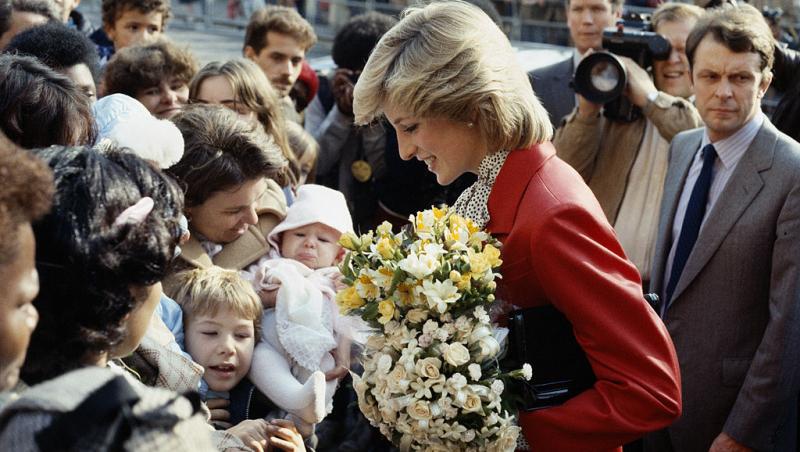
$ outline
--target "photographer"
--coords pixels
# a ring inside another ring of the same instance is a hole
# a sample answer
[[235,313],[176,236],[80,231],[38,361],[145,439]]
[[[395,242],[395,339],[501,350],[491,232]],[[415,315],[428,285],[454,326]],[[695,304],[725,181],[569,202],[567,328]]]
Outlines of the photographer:
[[318,94],[306,111],[305,128],[319,143],[320,149],[317,164],[317,182],[338,190],[344,194],[357,229],[362,226],[369,227],[377,204],[375,197],[374,182],[385,175],[384,149],[386,144],[385,130],[379,123],[366,127],[356,127],[353,122],[352,102],[354,85],[372,50],[382,35],[396,23],[395,19],[383,14],[374,12],[352,17],[335,36],[331,55],[338,68],[330,79],[321,75]]
[[654,83],[646,71],[629,58],[620,57],[626,68],[628,80],[624,94],[631,103],[642,109],[643,116],[631,122],[613,121],[601,115],[602,105],[593,103],[578,95],[578,106],[566,119],[564,125],[557,131],[554,142],[558,155],[578,171],[593,191],[610,222],[614,227],[626,253],[640,271],[646,292],[657,228],[659,209],[668,162],[668,146],[673,136],[679,132],[701,126],[701,120],[697,110],[688,99],[692,94],[689,66],[684,49],[687,36],[697,20],[703,13],[702,9],[693,5],[678,3],[667,3],[656,9],[652,17],[653,29],[669,41],[672,47],[669,59],[653,63]]

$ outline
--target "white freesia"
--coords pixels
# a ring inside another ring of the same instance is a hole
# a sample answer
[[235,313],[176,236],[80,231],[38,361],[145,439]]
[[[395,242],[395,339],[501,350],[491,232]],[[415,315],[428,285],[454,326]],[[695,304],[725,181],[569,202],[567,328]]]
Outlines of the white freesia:
[[425,254],[419,255],[412,253],[398,263],[399,267],[404,271],[421,280],[432,274],[437,269],[439,264],[437,258]]
[[490,323],[490,319],[484,308],[481,306],[477,306],[474,310],[473,312],[476,319],[481,322],[486,324]]
[[446,250],[444,249],[443,245],[436,243],[428,243],[423,246],[423,253],[437,260],[442,256],[446,254]]
[[523,378],[528,381],[532,378],[532,368],[530,364],[526,363],[522,366],[522,370]]
[[448,279],[443,282],[439,281],[431,281],[427,279],[423,281],[422,289],[422,293],[426,296],[429,307],[439,313],[444,313],[447,309],[448,305],[457,301],[461,295],[457,287]]
[[491,387],[491,391],[499,396],[500,395],[502,394],[505,388],[504,384],[502,380],[499,379],[492,382]]
[[468,366],[468,371],[470,375],[470,377],[473,381],[477,381],[481,379],[482,374],[480,365],[476,363],[473,363]]

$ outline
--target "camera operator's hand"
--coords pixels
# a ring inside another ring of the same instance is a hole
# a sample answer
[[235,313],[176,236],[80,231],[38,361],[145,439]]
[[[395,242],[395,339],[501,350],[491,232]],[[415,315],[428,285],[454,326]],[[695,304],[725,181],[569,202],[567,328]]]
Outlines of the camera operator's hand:
[[644,108],[648,102],[647,95],[653,92],[658,91],[646,70],[644,69],[631,59],[623,56],[619,56],[620,60],[624,63],[626,70],[628,79],[625,94],[632,103],[640,108]]
[[353,105],[353,91],[354,85],[351,78],[354,76],[354,72],[348,69],[340,68],[336,70],[332,80],[332,90],[335,102],[340,112],[348,116],[353,116],[352,103]]
[[597,117],[600,113],[603,106],[602,104],[597,104],[590,101],[578,94],[577,97],[578,102],[578,106],[577,117],[584,119],[587,119]]

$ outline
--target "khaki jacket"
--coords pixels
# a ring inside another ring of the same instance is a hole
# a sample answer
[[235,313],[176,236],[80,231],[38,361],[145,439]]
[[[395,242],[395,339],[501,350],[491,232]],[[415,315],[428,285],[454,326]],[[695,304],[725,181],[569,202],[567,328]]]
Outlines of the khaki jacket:
[[576,169],[587,183],[597,198],[610,223],[614,225],[628,182],[628,178],[643,140],[647,119],[653,122],[662,137],[669,141],[679,132],[702,126],[700,116],[693,104],[685,99],[659,92],[655,100],[647,104],[643,110],[645,116],[631,123],[611,121],[600,115],[593,118],[585,119],[577,117],[577,108],[566,118],[564,124],[557,131],[553,140],[558,156]]
[[168,294],[174,293],[174,280],[173,275],[178,272],[190,268],[204,268],[214,265],[224,268],[239,270],[252,263],[266,254],[269,250],[269,244],[267,240],[268,233],[286,216],[287,206],[285,196],[280,186],[272,180],[267,180],[267,190],[258,202],[257,213],[259,217],[258,223],[249,227],[243,235],[234,241],[224,245],[223,249],[213,259],[208,256],[200,242],[194,235],[185,243],[181,247],[181,253],[174,263],[170,273],[164,281],[164,291]]

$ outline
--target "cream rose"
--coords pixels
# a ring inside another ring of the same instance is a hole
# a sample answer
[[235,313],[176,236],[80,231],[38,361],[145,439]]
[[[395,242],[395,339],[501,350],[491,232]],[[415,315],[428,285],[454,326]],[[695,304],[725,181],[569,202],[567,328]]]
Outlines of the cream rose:
[[409,322],[417,324],[422,322],[427,319],[428,313],[427,311],[420,309],[410,309],[406,314],[406,318]]
[[455,367],[463,365],[470,361],[470,354],[468,349],[462,344],[458,342],[455,342],[446,347],[443,356],[446,362]]
[[507,426],[502,428],[497,432],[498,438],[493,443],[489,444],[487,450],[490,452],[509,452],[515,450],[519,433],[521,429],[516,426]]
[[417,400],[411,404],[407,407],[407,411],[410,417],[416,420],[430,420],[432,416],[430,407],[429,402],[422,400]]
[[480,412],[482,409],[482,403],[480,398],[475,394],[471,392],[467,392],[465,401],[463,403],[463,409],[468,412]]
[[415,368],[416,373],[424,377],[432,379],[438,378],[440,375],[440,370],[442,363],[440,359],[432,357],[430,357],[417,361]]

